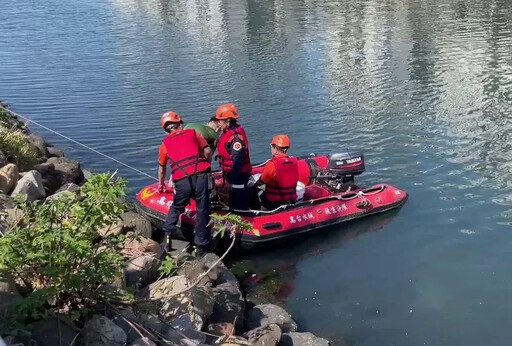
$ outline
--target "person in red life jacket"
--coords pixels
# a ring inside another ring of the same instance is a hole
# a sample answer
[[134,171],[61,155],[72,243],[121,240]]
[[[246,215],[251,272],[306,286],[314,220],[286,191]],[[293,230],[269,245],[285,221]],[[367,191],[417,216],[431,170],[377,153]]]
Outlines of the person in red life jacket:
[[174,187],[174,198],[163,228],[165,233],[164,248],[168,252],[172,249],[171,236],[174,232],[180,215],[183,213],[191,198],[195,199],[197,216],[196,221],[194,241],[198,248],[198,255],[213,251],[214,245],[209,224],[211,211],[209,175],[212,152],[206,140],[192,129],[184,130],[182,118],[176,113],[171,111],[163,114],[161,120],[161,126],[169,134],[163,141],[159,150],[159,193],[166,191],[165,180],[167,162],[170,165]]
[[298,163],[296,157],[290,157],[286,154],[290,146],[290,140],[287,135],[279,134],[274,137],[271,142],[271,148],[272,158],[266,164],[263,169],[260,179],[257,185],[265,184],[265,190],[260,198],[263,209],[270,210],[277,208],[281,205],[295,202],[297,198],[296,188],[299,179]]
[[237,120],[239,116],[237,108],[234,104],[223,104],[217,109],[215,117],[219,124],[223,132],[220,137],[218,143],[217,148],[220,167],[224,175],[224,180],[231,186],[229,205],[231,209],[245,210],[249,210],[249,192],[247,188],[247,184],[251,174],[252,168],[249,152],[249,145],[247,136],[242,126],[238,125]]

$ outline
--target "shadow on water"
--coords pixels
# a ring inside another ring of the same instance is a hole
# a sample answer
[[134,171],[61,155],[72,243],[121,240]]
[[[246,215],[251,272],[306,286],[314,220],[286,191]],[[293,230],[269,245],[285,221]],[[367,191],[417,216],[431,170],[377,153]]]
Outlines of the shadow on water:
[[381,231],[392,222],[393,218],[399,213],[401,207],[382,214],[369,216],[362,219],[349,221],[340,225],[325,227],[313,232],[295,236],[255,247],[247,250],[237,247],[229,257],[228,262],[233,272],[240,278],[250,300],[255,304],[269,302],[269,301],[285,307],[285,299],[293,293],[297,271],[296,265],[297,263],[341,247],[347,242],[368,233]]

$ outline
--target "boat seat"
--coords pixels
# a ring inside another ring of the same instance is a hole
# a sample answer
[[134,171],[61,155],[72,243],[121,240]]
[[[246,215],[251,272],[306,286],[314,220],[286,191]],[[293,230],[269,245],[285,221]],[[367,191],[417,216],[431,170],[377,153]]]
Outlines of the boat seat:
[[324,197],[328,197],[330,194],[328,190],[318,185],[314,184],[312,185],[306,186],[304,196],[302,200],[307,201]]

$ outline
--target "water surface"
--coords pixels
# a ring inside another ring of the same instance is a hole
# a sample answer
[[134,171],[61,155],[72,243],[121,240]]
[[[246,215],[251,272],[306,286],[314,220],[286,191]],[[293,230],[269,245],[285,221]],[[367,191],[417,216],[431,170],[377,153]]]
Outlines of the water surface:
[[[241,263],[261,281],[253,289],[269,292],[293,313],[301,328],[334,340],[335,345],[451,345],[509,344],[512,337],[509,320],[512,312],[512,243],[511,239],[512,167],[512,2],[505,0],[360,0],[330,1],[304,0],[201,0],[161,0],[15,1],[1,0],[0,5],[0,98],[10,103],[15,110],[92,147],[156,176],[157,147],[163,135],[159,127],[160,114],[173,108],[188,121],[206,121],[221,102],[236,102],[250,139],[254,162],[268,158],[270,138],[278,131],[291,135],[293,154],[335,151],[345,146],[359,147],[366,153],[368,172],[359,180],[364,184],[388,182],[409,192],[410,198],[401,211],[345,225],[248,259]],[[85,166],[99,171],[118,169],[129,179],[131,195],[151,180],[45,131],[40,132],[51,142],[60,146]]]

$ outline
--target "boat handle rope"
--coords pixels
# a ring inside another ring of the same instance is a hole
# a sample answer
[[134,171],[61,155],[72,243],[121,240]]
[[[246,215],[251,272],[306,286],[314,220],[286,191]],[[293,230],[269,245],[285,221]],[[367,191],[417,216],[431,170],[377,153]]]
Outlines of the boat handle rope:
[[6,111],[15,116],[19,117],[40,127],[63,138],[67,140],[83,147],[95,153],[113,161],[140,174],[157,181],[159,180],[155,177],[134,167],[127,164],[113,157],[103,153],[95,149],[65,135],[31,119],[21,115],[13,111],[2,106],[0,106],[0,109]]

